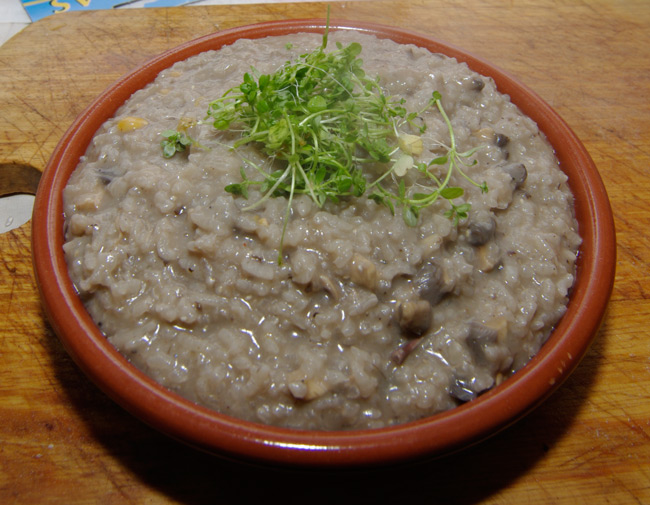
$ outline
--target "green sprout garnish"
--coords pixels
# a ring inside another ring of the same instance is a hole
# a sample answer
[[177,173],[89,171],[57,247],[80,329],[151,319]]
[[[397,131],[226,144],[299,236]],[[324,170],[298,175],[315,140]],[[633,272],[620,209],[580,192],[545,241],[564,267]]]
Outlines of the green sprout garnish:
[[177,130],[165,130],[160,134],[164,138],[161,142],[161,146],[164,158],[171,158],[178,152],[182,152],[192,145],[203,149],[207,149],[187,134],[187,130],[196,125],[196,122],[193,118],[183,117],[178,121]]
[[[257,178],[249,178],[242,166],[240,172],[241,180],[225,187],[226,192],[248,198],[248,187],[256,186],[262,197],[244,209],[249,210],[257,207],[271,197],[285,197],[288,201],[281,234],[278,261],[282,262],[282,248],[294,196],[306,193],[321,208],[327,201],[338,203],[342,198],[360,197],[370,190],[369,198],[387,207],[394,214],[396,205],[402,207],[404,220],[409,227],[417,225],[421,209],[432,204],[440,197],[448,201],[451,208],[445,214],[456,223],[468,216],[470,203],[454,204],[453,200],[463,196],[463,188],[448,186],[454,170],[485,193],[487,184],[478,184],[466,175],[462,168],[476,163],[467,161],[479,148],[458,153],[452,125],[442,105],[440,92],[435,91],[423,110],[408,113],[403,101],[385,95],[377,78],[369,78],[362,69],[361,45],[354,42],[346,46],[337,42],[336,49],[327,53],[328,33],[327,27],[319,48],[283,65],[273,74],[261,74],[253,68],[243,76],[243,81],[209,104],[206,121],[217,129],[237,132],[241,135],[233,144],[233,149],[254,143],[274,162],[262,167],[248,161]],[[445,154],[426,163],[414,161],[423,151],[421,135],[427,127],[417,124],[417,119],[430,108],[437,108],[449,129],[450,143]],[[183,132],[164,131],[163,150],[166,157],[194,143]],[[407,188],[404,177],[413,168],[428,182]],[[438,177],[432,172],[445,164],[447,168],[445,175]]]
[[170,130],[165,130],[160,135],[165,139],[161,141],[161,144],[164,158],[172,158],[176,153],[185,151],[190,145],[194,144],[194,140],[184,131]]

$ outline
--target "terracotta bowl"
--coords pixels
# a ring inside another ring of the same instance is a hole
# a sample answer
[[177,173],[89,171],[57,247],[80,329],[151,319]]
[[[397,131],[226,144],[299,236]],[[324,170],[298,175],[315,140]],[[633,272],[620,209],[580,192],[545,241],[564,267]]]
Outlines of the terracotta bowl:
[[604,186],[585,148],[564,121],[536,94],[497,68],[460,50],[402,29],[364,23],[332,22],[332,29],[356,30],[403,43],[410,43],[457,58],[479,73],[494,78],[500,91],[509,95],[514,103],[537,123],[553,145],[575,197],[575,209],[583,244],[579,255],[577,279],[567,312],[537,356],[523,369],[497,387],[476,399],[450,411],[418,421],[384,429],[344,432],[313,432],[276,428],[235,419],[196,405],[167,390],[136,369],[105,339],[84,308],[70,280],[63,254],[63,218],[62,191],[96,131],[131,94],[153,80],[161,70],[200,52],[230,44],[237,39],[289,34],[304,31],[323,33],[324,20],[296,20],[265,23],[228,30],[200,38],[168,51],[138,68],[112,85],[77,118],[56,148],[42,178],[36,199],[33,218],[33,262],[45,310],[53,328],[76,363],[101,389],[131,413],[162,432],[198,448],[223,456],[269,464],[321,467],[338,467],[386,464],[444,455],[475,443],[510,425],[536,407],[566,379],[585,354],[601,323],[612,288],[615,268],[615,240],[613,218]]

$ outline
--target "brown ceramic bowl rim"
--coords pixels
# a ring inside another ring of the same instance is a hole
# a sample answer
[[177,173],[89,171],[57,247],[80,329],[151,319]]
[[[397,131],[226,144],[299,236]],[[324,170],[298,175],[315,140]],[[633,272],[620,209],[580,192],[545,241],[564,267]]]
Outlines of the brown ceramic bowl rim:
[[533,409],[558,387],[584,356],[602,321],[613,285],[615,262],[615,240],[613,218],[604,185],[587,151],[566,123],[535,93],[499,69],[459,49],[404,29],[363,22],[331,21],[331,30],[353,30],[419,46],[454,57],[478,73],[492,77],[501,92],[509,95],[515,104],[538,124],[553,146],[576,199],[576,213],[583,242],[578,261],[578,275],[567,312],[537,356],[524,368],[502,384],[473,401],[452,410],[419,421],[376,430],[333,432],[290,430],[238,420],[195,405],[164,388],[132,366],[102,335],[84,308],[69,278],[63,252],[63,216],[62,191],[95,132],[131,94],[153,80],[163,69],[200,52],[230,44],[240,38],[255,38],[304,32],[323,32],[326,21],[318,19],[268,22],[226,30],[191,41],[161,54],[114,83],[77,118],[58,144],[44,172],[36,199],[33,216],[33,262],[46,316],[68,352],[84,372],[105,392],[128,411],[157,429],[192,446],[228,457],[266,463],[313,467],[339,467],[385,464],[443,455],[475,443],[503,429]]

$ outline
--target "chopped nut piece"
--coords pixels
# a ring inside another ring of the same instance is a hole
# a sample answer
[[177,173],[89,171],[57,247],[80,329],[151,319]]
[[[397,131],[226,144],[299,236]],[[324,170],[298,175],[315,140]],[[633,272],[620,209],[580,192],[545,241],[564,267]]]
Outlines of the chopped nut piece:
[[323,380],[312,378],[306,378],[307,374],[301,369],[299,369],[287,375],[288,382],[287,386],[291,395],[298,400],[311,401],[325,394],[329,389]]
[[133,131],[139,129],[148,124],[148,122],[146,119],[138,117],[133,117],[129,116],[122,119],[118,122],[118,129],[122,132],[126,132]]
[[101,202],[105,195],[105,191],[98,188],[95,192],[84,194],[77,202],[75,207],[76,211],[91,211],[96,210],[101,206]]
[[256,221],[259,225],[264,226],[268,226],[269,224],[268,220],[264,217],[258,216],[256,214],[255,219]]

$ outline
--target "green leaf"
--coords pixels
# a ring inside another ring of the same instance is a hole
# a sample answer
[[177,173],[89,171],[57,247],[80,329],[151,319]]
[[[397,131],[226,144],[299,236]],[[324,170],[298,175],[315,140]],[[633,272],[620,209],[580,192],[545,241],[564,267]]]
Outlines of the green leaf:
[[392,149],[390,147],[384,138],[380,138],[372,141],[368,139],[362,139],[361,144],[368,152],[371,157],[376,160],[383,163],[388,163],[390,160],[390,153]]
[[451,200],[463,196],[464,192],[463,188],[457,187],[446,187],[440,191],[440,196],[446,199]]
[[471,208],[471,204],[467,203],[465,203],[456,207],[456,212],[460,212],[465,214],[465,217],[467,217],[467,214]]
[[245,189],[245,185],[243,184],[238,183],[234,183],[228,185],[224,188],[226,192],[237,195],[244,195]]
[[385,198],[384,203],[389,209],[392,215],[395,215],[395,209],[393,204],[391,200],[390,199],[386,199]]
[[322,183],[324,181],[327,174],[327,169],[324,165],[320,165],[317,170],[314,177],[314,182],[318,184]]
[[345,193],[349,191],[349,190],[352,186],[352,179],[349,177],[342,177],[338,179],[337,184],[337,188],[339,193]]
[[193,139],[188,136],[184,131],[180,132],[175,130],[165,130],[160,134],[164,138],[161,142],[162,153],[164,158],[171,158],[178,152],[185,151],[187,147],[196,143]]
[[356,42],[353,42],[348,46],[346,50],[348,54],[348,55],[353,57],[359,55],[362,51],[362,45]]
[[419,217],[419,212],[417,208],[413,206],[405,206],[403,209],[403,216],[405,223],[409,226],[413,227],[417,226],[418,221]]
[[374,192],[367,197],[379,204],[384,204],[384,196],[379,193],[375,192]]
[[167,143],[163,145],[163,156],[167,158],[170,158],[174,156],[176,152],[176,147],[172,144]]
[[281,119],[279,122],[274,125],[269,129],[268,134],[267,148],[274,150],[277,149],[285,143],[288,139],[290,135],[289,125],[285,119]]
[[366,180],[363,176],[360,171],[353,173],[353,195],[356,197],[360,197],[365,193],[366,187]]
[[218,119],[220,120],[216,120],[212,123],[215,129],[222,130],[227,130],[230,126],[230,121],[229,121],[225,119]]
[[307,108],[309,112],[314,113],[324,111],[327,107],[327,102],[324,97],[320,95],[316,95],[309,99],[307,103]]

